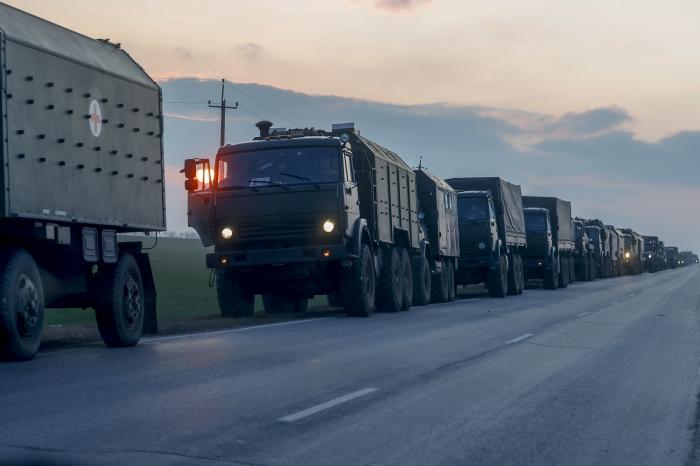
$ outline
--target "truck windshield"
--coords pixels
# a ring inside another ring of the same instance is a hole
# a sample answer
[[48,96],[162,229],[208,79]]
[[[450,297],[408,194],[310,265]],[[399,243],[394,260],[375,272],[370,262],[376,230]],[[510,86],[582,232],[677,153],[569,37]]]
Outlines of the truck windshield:
[[458,217],[459,221],[484,221],[489,219],[488,206],[486,198],[470,197],[458,197]]
[[237,188],[297,185],[317,185],[323,183],[336,183],[339,179],[339,170],[340,154],[338,150],[330,147],[294,147],[286,148],[267,149],[244,152],[236,152],[220,156],[218,163],[218,189],[233,189]]
[[547,217],[545,213],[541,212],[525,212],[526,231],[542,232],[547,230]]

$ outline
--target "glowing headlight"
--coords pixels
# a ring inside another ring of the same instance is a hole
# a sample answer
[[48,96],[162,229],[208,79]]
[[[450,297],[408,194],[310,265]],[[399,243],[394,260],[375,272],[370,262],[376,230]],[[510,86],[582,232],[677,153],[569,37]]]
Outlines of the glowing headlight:
[[630,258],[631,255],[630,252],[626,252],[625,255],[626,258]]
[[484,242],[480,242],[478,245],[478,248],[483,250],[484,248],[485,250],[486,244]]
[[335,225],[331,220],[326,220],[323,225],[323,229],[326,233],[330,233],[334,231]]
[[649,253],[648,258],[651,258],[653,256],[650,254]]
[[227,240],[232,238],[233,234],[233,232],[232,228],[228,227],[226,227],[222,229],[221,234],[222,238]]

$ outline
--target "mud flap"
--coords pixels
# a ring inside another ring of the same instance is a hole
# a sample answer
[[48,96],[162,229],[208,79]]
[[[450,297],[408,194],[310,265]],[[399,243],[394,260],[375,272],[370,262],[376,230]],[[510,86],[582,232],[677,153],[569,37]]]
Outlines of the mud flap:
[[133,254],[137,262],[142,279],[145,297],[144,309],[145,309],[143,329],[143,334],[158,334],[158,327],[157,312],[156,308],[157,300],[155,283],[148,254],[134,252]]

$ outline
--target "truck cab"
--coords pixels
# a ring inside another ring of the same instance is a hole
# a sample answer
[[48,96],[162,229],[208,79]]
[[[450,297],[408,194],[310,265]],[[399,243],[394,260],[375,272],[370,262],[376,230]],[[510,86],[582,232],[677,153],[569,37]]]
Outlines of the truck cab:
[[189,159],[185,163],[189,223],[199,234],[203,244],[215,248],[206,257],[207,266],[216,271],[216,286],[220,310],[224,317],[250,316],[254,311],[254,296],[260,294],[267,313],[303,312],[310,297],[328,293],[331,304],[343,307],[349,315],[370,315],[375,306],[388,311],[407,310],[412,304],[412,262],[420,253],[415,174],[396,154],[359,135],[352,124],[334,125],[330,132],[315,129],[271,130],[272,123],[263,120],[257,124],[261,134],[254,141],[220,147],[212,165],[205,159]]
[[575,249],[574,253],[575,257],[575,271],[576,279],[580,281],[589,281],[595,279],[595,271],[593,255],[594,253],[594,245],[591,241],[586,231],[584,223],[581,219],[577,218],[572,221],[572,225],[575,233]]
[[460,249],[464,252],[472,252],[469,256],[460,257],[460,264],[464,263],[466,269],[470,267],[475,263],[485,264],[498,248],[499,236],[496,222],[495,209],[492,197],[488,191],[464,191],[458,193],[458,219],[460,238]]
[[553,245],[552,228],[548,208],[524,208],[524,213],[527,237],[527,241],[526,256],[537,256],[535,257],[547,256],[553,253]]

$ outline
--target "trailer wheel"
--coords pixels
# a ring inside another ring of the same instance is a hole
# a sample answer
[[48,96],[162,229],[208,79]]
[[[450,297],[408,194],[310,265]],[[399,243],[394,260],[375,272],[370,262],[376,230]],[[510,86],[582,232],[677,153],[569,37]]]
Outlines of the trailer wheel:
[[363,244],[361,250],[360,257],[355,261],[350,269],[343,271],[341,275],[340,292],[340,300],[345,311],[348,316],[356,316],[367,317],[371,315],[374,310],[375,305],[376,283],[375,278],[374,259],[371,250],[367,244]]
[[40,346],[44,320],[44,303],[43,288],[38,269],[30,254],[23,250],[14,249],[3,251],[0,257],[0,357],[10,361],[24,361],[32,359],[36,354]]
[[119,258],[116,266],[104,268],[98,275],[100,298],[99,296],[95,308],[96,320],[101,337],[106,346],[112,348],[133,346],[137,344],[141,336],[143,328],[145,309],[145,296],[143,284],[138,265],[133,255],[126,253]]
[[448,301],[450,302],[454,301],[456,296],[455,289],[455,273],[454,264],[452,260],[448,259],[446,263],[448,272],[447,277],[448,297]]
[[307,311],[308,305],[308,298],[304,298],[281,293],[265,293],[262,297],[264,308],[266,313],[271,315],[280,314],[298,313]]
[[408,252],[405,248],[400,248],[399,251],[402,272],[403,274],[402,298],[401,311],[408,311],[412,305],[413,299],[413,275],[411,261]]
[[400,256],[396,248],[391,247],[383,251],[383,266],[379,277],[377,291],[377,307],[380,311],[389,312],[398,312],[401,308],[403,300],[403,287],[404,275],[402,269]]
[[229,269],[216,269],[216,286],[217,296],[220,313],[223,318],[233,318],[248,317],[254,315],[254,306],[255,300],[253,294],[247,292],[234,272]]
[[424,255],[423,255],[413,263],[413,304],[417,306],[422,306],[427,304],[430,302],[431,292],[431,284],[432,280],[430,268],[428,261]]
[[519,290],[519,286],[518,269],[517,264],[515,259],[515,255],[510,254],[508,258],[509,265],[507,274],[508,288],[507,295],[517,295]]
[[501,255],[498,266],[495,270],[490,270],[487,285],[490,296],[494,298],[505,298],[508,293],[508,267],[507,258],[505,255]]
[[558,287],[563,289],[568,287],[568,282],[569,284],[568,278],[569,274],[568,269],[568,257],[560,257],[560,271],[558,275]]
[[556,256],[552,258],[550,266],[544,270],[543,275],[543,288],[550,290],[556,290],[558,281],[557,262]]
[[447,272],[447,267],[444,260],[440,259],[438,262],[441,266],[441,271],[439,274],[432,276],[431,297],[431,301],[434,303],[442,303],[447,302],[449,296]]

